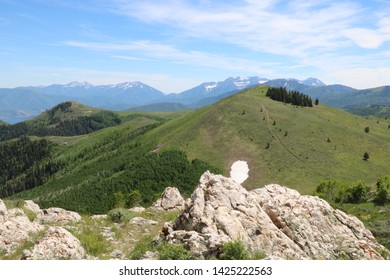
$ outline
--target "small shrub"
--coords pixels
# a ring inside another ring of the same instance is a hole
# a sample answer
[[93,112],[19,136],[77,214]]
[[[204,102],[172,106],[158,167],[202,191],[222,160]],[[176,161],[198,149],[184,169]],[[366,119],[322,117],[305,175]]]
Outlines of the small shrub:
[[129,221],[131,218],[135,217],[135,214],[132,212],[126,209],[122,208],[117,208],[108,212],[108,218],[112,221],[116,223],[121,223],[121,222],[125,223]]
[[125,195],[121,192],[118,192],[114,193],[114,198],[115,208],[121,208],[125,207],[126,204],[126,200]]
[[223,245],[222,252],[220,259],[225,260],[248,260],[250,257],[248,252],[244,244],[241,240],[235,240],[228,242]]
[[158,250],[159,254],[159,259],[162,260],[189,260],[194,259],[192,255],[189,251],[184,248],[183,244],[178,244],[164,243],[159,246]]
[[374,203],[375,203],[378,205],[383,205],[390,201],[390,176],[385,176],[378,179],[376,185],[377,185],[377,189],[376,194],[374,199]]

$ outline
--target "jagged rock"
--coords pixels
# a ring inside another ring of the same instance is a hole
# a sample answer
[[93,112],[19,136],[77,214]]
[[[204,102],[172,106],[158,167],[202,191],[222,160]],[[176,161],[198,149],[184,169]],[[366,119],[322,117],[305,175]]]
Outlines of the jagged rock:
[[61,223],[63,224],[71,222],[77,222],[81,220],[81,216],[77,213],[72,211],[68,211],[61,208],[47,208],[49,209],[45,209],[37,216],[37,220],[42,223],[45,224]]
[[18,247],[22,245],[25,241],[30,240],[30,235],[38,232],[44,229],[43,226],[35,222],[31,222],[26,215],[22,209],[17,208],[6,210],[6,207],[0,199],[0,205],[1,211],[0,218],[0,248],[8,255],[13,253]]
[[24,206],[24,208],[29,210],[36,214],[37,215],[41,214],[42,213],[42,209],[40,208],[38,204],[34,203],[32,200],[28,200],[26,201],[25,202],[23,208]]
[[164,190],[164,191],[161,197],[153,204],[151,208],[161,211],[178,210],[183,210],[185,202],[178,189],[174,187],[169,187]]
[[29,250],[24,250],[22,259],[31,260],[76,260],[85,259],[86,257],[85,251],[81,244],[79,240],[73,236],[70,232],[61,227],[49,227],[44,236],[38,240],[36,244]]
[[115,240],[115,233],[113,232],[112,231],[110,227],[102,227],[101,229],[101,233],[104,238],[108,241],[112,241]]
[[376,250],[382,247],[376,242],[374,237],[369,230],[365,228],[362,222],[355,217],[333,208],[325,201],[317,197],[300,195],[297,191],[273,184],[260,189],[252,191],[256,198],[275,225],[300,247],[301,250],[311,258],[328,259],[350,258],[351,259],[381,259],[381,255]]
[[297,191],[274,185],[269,186],[249,192],[233,180],[207,172],[200,178],[200,183],[194,192],[184,211],[177,219],[172,227],[166,224],[162,230],[168,242],[177,243],[182,243],[195,254],[206,258],[219,255],[222,245],[229,241],[240,239],[250,251],[263,253],[270,259],[335,259],[347,257],[354,259],[382,259],[377,249],[387,250],[377,243],[370,232],[364,228],[363,224],[357,219],[331,207],[327,202],[316,197],[306,196],[301,196]]
[[130,224],[135,225],[141,226],[148,225],[156,225],[159,223],[156,221],[152,220],[148,220],[141,217],[136,217],[132,218],[129,222]]
[[7,208],[4,202],[0,199],[0,216],[4,216],[7,212]]

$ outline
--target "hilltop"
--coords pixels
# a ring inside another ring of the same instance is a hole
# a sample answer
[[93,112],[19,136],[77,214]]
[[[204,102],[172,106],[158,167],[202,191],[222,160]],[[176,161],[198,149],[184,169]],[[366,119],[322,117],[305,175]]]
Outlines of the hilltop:
[[121,121],[119,115],[110,111],[88,107],[77,102],[68,101],[59,104],[49,110],[47,110],[36,117],[30,120],[11,125],[5,125],[0,128],[0,141],[2,141],[18,137],[23,135],[46,136],[70,136],[86,134],[108,127],[118,125]]
[[[161,150],[174,148],[186,151],[190,158],[197,157],[224,170],[224,174],[228,174],[230,166],[235,159],[246,160],[251,167],[250,178],[244,185],[250,189],[256,184],[264,185],[273,182],[290,185],[304,193],[311,193],[316,184],[322,180],[339,180],[352,181],[360,179],[372,184],[379,176],[390,172],[388,162],[390,155],[390,132],[388,128],[389,122],[383,119],[365,118],[320,104],[312,108],[295,106],[271,100],[265,96],[268,87],[255,87],[226,98],[215,104],[189,113],[173,120],[147,133],[145,141],[150,139],[157,140]],[[369,152],[371,160],[367,162],[362,159],[364,152]],[[370,127],[370,133],[365,132],[366,127]]]

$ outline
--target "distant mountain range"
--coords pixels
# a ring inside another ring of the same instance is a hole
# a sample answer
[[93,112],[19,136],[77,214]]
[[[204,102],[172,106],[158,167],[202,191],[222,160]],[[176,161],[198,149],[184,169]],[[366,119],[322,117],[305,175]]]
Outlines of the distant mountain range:
[[341,85],[327,85],[315,78],[309,78],[304,80],[290,79],[269,79],[257,77],[230,77],[223,81],[215,82],[206,82],[177,94],[165,94],[161,91],[138,81],[134,82],[128,82],[112,85],[100,85],[96,86],[86,82],[72,82],[64,85],[56,84],[46,86],[32,87],[4,88],[0,89],[0,119],[10,123],[16,123],[33,117],[44,111],[53,107],[61,102],[68,101],[76,101],[89,106],[113,110],[129,110],[162,111],[192,109],[198,108],[212,104],[226,97],[244,89],[260,85],[265,85],[279,87],[285,87],[290,90],[296,90],[309,95],[313,98],[318,98],[321,103],[340,108],[351,109],[374,104],[379,105],[390,105],[390,86],[386,86],[372,89],[360,90]]

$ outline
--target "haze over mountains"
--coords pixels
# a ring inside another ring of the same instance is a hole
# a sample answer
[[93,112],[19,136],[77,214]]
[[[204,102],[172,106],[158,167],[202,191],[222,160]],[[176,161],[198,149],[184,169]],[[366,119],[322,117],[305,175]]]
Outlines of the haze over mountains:
[[138,81],[109,85],[93,85],[87,82],[73,82],[63,85],[55,84],[47,86],[21,87],[11,89],[5,88],[0,89],[0,119],[10,123],[14,123],[31,118],[61,102],[73,100],[94,107],[115,110],[131,110],[162,111],[192,109],[198,108],[215,103],[225,97],[235,93],[243,89],[261,85],[280,87],[285,87],[289,90],[296,90],[309,95],[313,98],[318,98],[323,103],[334,107],[351,109],[363,107],[369,105],[390,105],[390,86],[361,90],[341,85],[327,85],[315,78],[309,78],[304,80],[290,79],[269,79],[257,77],[230,77],[223,81],[215,82],[206,82],[180,93],[165,94],[161,91]]

